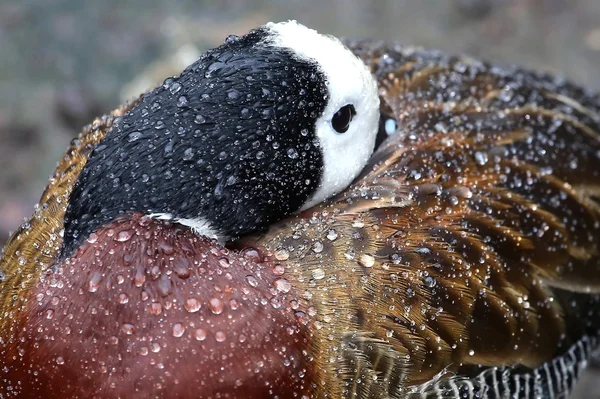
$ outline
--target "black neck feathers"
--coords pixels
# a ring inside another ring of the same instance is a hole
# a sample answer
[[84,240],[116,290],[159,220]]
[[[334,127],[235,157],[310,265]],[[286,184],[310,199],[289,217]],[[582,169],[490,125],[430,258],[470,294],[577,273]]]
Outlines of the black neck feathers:
[[139,211],[147,214],[160,213],[171,214],[174,218],[206,220],[222,237],[235,237],[266,228],[269,224],[298,210],[319,185],[323,161],[314,133],[314,124],[326,106],[328,95],[325,79],[315,64],[295,57],[290,50],[265,45],[266,31],[257,30],[243,37],[229,39],[222,46],[209,51],[176,78],[167,79],[163,85],[146,94],[138,105],[119,120],[93,151],[73,188],[65,218],[63,257],[68,256],[93,231],[122,214]]

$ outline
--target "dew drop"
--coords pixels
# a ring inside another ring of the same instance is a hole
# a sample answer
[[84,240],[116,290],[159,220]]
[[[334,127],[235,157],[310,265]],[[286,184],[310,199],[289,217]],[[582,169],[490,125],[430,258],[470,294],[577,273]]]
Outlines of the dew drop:
[[224,305],[222,301],[220,299],[216,298],[211,298],[209,302],[209,307],[212,313],[217,315],[222,313],[224,309]]
[[126,323],[124,323],[121,328],[122,332],[126,334],[127,335],[131,335],[135,332],[135,328],[132,324]]
[[206,339],[207,335],[206,331],[203,329],[199,328],[195,330],[194,335],[195,339],[199,341],[203,341]]
[[115,239],[116,241],[121,242],[125,242],[129,241],[132,237],[132,233],[129,231],[125,230],[118,233]]
[[279,278],[274,281],[274,287],[279,291],[285,293],[289,292],[291,288],[291,283],[287,280],[283,278]]
[[120,293],[118,297],[118,302],[121,304],[127,304],[129,302],[129,298],[127,294],[123,293]]
[[334,230],[332,229],[328,231],[327,235],[327,239],[330,239],[328,240],[333,241],[337,239],[338,237],[338,233]]
[[180,96],[177,101],[177,107],[184,107],[188,105],[189,103],[189,102],[186,96]]
[[185,332],[185,327],[180,323],[176,323],[173,325],[172,332],[173,336],[178,338],[182,336]]
[[314,241],[312,248],[313,252],[317,253],[321,253],[323,251],[324,247],[323,243],[320,241],[316,241],[315,243]]
[[276,254],[274,255],[277,260],[283,261],[289,259],[289,251],[288,251],[285,249],[280,249],[274,253]]
[[255,287],[259,286],[257,285],[259,284],[257,279],[252,275],[248,275],[247,277],[246,275],[246,280],[250,286]]
[[158,315],[161,314],[162,310],[162,306],[160,303],[154,302],[148,306],[148,312],[154,315]]
[[217,331],[215,334],[215,338],[217,342],[224,342],[226,339],[226,335],[225,333],[221,331]]
[[363,254],[358,258],[358,263],[362,266],[368,268],[372,268],[375,263],[375,259],[373,255],[367,254]]
[[201,309],[201,303],[198,299],[194,298],[189,298],[185,300],[184,306],[187,311],[191,313],[195,313]]
[[136,141],[142,137],[142,132],[138,131],[134,131],[127,136],[127,140],[128,142],[132,142]]
[[170,85],[169,90],[171,94],[174,94],[180,91],[182,87],[178,82],[174,82]]
[[285,269],[283,265],[279,264],[278,264],[273,267],[273,273],[278,276],[280,276],[284,274],[285,273]]
[[324,278],[325,277],[325,273],[323,269],[322,268],[319,268],[312,270],[312,275],[315,280],[320,280]]
[[87,287],[89,292],[95,292],[98,290],[102,276],[99,272],[95,271],[93,272],[92,272],[89,280],[88,281]]
[[86,241],[91,244],[92,244],[96,243],[98,239],[98,235],[95,233],[91,233],[88,237]]

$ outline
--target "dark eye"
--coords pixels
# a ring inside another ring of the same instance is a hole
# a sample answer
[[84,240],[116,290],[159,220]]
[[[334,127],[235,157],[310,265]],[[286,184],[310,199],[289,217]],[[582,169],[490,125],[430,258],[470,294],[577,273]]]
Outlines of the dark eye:
[[350,122],[352,121],[352,119],[356,114],[355,108],[351,103],[342,107],[334,114],[332,118],[331,123],[334,129],[339,133],[344,133],[348,130]]

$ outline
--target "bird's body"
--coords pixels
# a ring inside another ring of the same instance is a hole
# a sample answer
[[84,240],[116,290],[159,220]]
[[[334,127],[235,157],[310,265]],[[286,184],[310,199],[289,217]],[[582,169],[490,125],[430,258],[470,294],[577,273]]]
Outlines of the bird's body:
[[71,257],[60,259],[66,204],[91,151],[135,103],[127,105],[88,126],[67,151],[33,215],[9,240],[0,267],[5,276],[0,291],[0,393],[7,397],[235,397],[428,398],[471,397],[565,397],[591,353],[597,348],[600,319],[600,97],[560,80],[517,69],[496,68],[470,59],[370,42],[352,42],[347,44],[369,66],[379,85],[382,114],[397,120],[397,133],[383,143],[354,185],[330,201],[278,222],[264,234],[244,237],[231,248],[198,236],[187,226],[130,212],[103,223],[78,244]]

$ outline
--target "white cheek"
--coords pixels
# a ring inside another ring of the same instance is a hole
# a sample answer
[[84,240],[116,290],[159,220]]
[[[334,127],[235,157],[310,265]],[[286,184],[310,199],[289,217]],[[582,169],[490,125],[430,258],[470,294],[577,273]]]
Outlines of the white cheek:
[[[315,62],[325,77],[329,96],[327,105],[322,115],[315,123],[315,132],[320,145],[323,158],[323,168],[320,183],[315,193],[305,204],[302,209],[310,207],[338,193],[347,187],[360,172],[367,162],[373,151],[378,130],[379,116],[379,97],[376,83],[367,67],[337,39],[322,35],[293,21],[266,25],[273,33],[273,45],[290,48],[298,58]],[[353,104],[357,113],[347,132],[340,134],[331,127],[331,118],[343,105]]]

